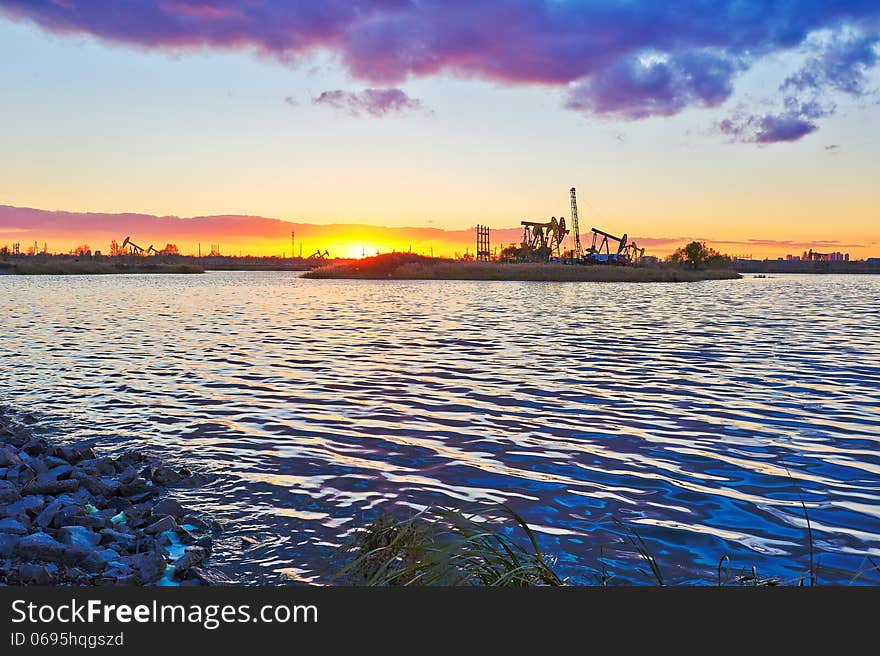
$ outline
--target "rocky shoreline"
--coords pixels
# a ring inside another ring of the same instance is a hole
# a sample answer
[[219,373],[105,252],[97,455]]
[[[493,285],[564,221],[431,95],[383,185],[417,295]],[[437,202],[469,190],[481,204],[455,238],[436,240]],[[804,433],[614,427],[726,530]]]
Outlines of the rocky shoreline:
[[174,488],[196,488],[211,480],[184,467],[174,469],[134,449],[114,457],[98,454],[94,440],[69,444],[51,444],[0,411],[0,585],[227,585],[233,583],[208,565],[220,524],[204,514],[188,510],[167,494]]

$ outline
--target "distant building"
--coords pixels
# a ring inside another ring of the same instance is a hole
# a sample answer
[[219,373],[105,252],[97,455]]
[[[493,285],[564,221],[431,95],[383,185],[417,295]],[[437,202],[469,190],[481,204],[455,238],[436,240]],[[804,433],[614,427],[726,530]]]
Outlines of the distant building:
[[850,257],[848,253],[835,252],[829,253],[820,253],[811,249],[810,251],[804,251],[802,259],[806,261],[829,262],[838,262],[849,261]]

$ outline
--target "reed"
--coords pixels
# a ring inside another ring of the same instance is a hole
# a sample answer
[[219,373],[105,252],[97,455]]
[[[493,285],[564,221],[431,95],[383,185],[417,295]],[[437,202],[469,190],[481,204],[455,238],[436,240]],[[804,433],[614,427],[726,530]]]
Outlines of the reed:
[[[429,508],[403,519],[385,513],[358,532],[340,551],[347,562],[333,578],[334,582],[371,586],[560,586],[568,584],[554,569],[555,560],[541,551],[533,532],[521,516],[508,506],[473,506],[463,509],[444,507]],[[617,577],[602,563],[606,548],[634,553],[645,566],[635,568],[646,580],[660,586],[678,584],[668,580],[648,543],[634,528],[615,518],[617,540],[609,545],[599,545],[599,570],[592,570],[597,586],[608,586]],[[789,580],[761,575],[755,566],[747,566],[732,572],[730,557],[725,554],[719,559],[714,577],[707,571],[705,584],[723,586],[793,586],[805,584],[805,575]],[[868,556],[856,573],[834,571],[852,584],[880,572],[880,563]],[[806,536],[809,543],[809,569],[805,574],[809,585],[818,585],[818,566],[814,560],[812,531],[810,526]]]
[[487,586],[559,586],[564,584],[541,551],[531,530],[522,518],[507,506],[500,506],[485,510],[461,510],[443,507],[428,509],[409,518],[398,520],[385,514],[357,534],[353,542],[344,549],[354,557],[336,576],[352,583],[373,586],[403,585],[440,586],[476,585]]
[[44,261],[27,260],[12,262],[4,262],[5,266],[0,266],[10,274],[27,275],[97,275],[146,273],[155,274],[189,274],[204,273],[204,269],[196,265],[179,263],[175,264],[163,263],[115,263],[111,261],[73,260],[64,260],[53,259]]
[[302,277],[314,279],[365,279],[432,280],[584,282],[689,282],[705,280],[737,279],[742,276],[731,270],[692,270],[665,264],[642,267],[596,266],[578,266],[558,264],[524,263],[508,263],[454,260],[441,258],[432,258],[409,253],[390,253],[373,257],[315,268]]

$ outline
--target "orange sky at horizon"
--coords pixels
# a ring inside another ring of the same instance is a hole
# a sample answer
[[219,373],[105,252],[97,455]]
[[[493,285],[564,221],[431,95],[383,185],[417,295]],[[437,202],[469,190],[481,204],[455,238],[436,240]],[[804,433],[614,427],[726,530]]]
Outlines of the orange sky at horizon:
[[[394,251],[410,251],[422,254],[449,257],[474,252],[475,233],[473,228],[451,230],[435,227],[394,227],[357,224],[335,224],[323,225],[244,216],[218,216],[186,218],[125,214],[92,214],[36,210],[0,206],[0,247],[19,243],[22,253],[36,246],[40,252],[45,245],[51,253],[67,253],[83,244],[107,254],[112,240],[120,244],[127,237],[144,248],[152,245],[159,249],[172,242],[185,254],[207,254],[215,243],[225,255],[284,256],[308,256],[317,251],[329,251],[330,257],[353,258]],[[860,243],[856,240],[779,240],[770,238],[736,239],[713,239],[711,235],[647,236],[629,233],[629,239],[646,248],[646,254],[664,257],[689,241],[697,238],[720,252],[738,256],[775,259],[789,254],[798,255],[807,250],[849,253],[853,260],[880,255],[876,242]],[[521,227],[490,229],[490,240],[493,252],[521,240]],[[581,223],[581,243],[586,248],[590,243],[592,222]],[[599,224],[613,234],[623,233],[613,225]],[[565,249],[574,246],[571,234],[564,243]],[[294,245],[291,253],[291,230],[294,234]]]

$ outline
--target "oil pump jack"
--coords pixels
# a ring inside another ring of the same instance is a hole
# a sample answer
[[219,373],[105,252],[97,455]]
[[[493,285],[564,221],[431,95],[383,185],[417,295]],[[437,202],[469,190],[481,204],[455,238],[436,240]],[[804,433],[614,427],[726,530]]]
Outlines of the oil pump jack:
[[631,241],[626,247],[627,252],[628,250],[629,263],[634,264],[639,264],[644,256],[645,248],[643,247],[638,247],[635,241]]
[[128,247],[131,255],[144,255],[145,249],[139,246],[130,240],[130,237],[127,236],[121,246],[122,250]]
[[[630,262],[630,257],[627,246],[627,234],[624,233],[622,237],[618,237],[597,228],[591,228],[593,235],[592,243],[587,252],[587,257],[590,262],[598,264],[615,264],[624,265]],[[611,249],[610,242],[616,243],[616,251],[612,253]]]
[[525,261],[548,261],[554,253],[559,253],[561,245],[568,231],[564,217],[551,217],[549,222],[520,221],[523,228],[523,236],[518,259]]

